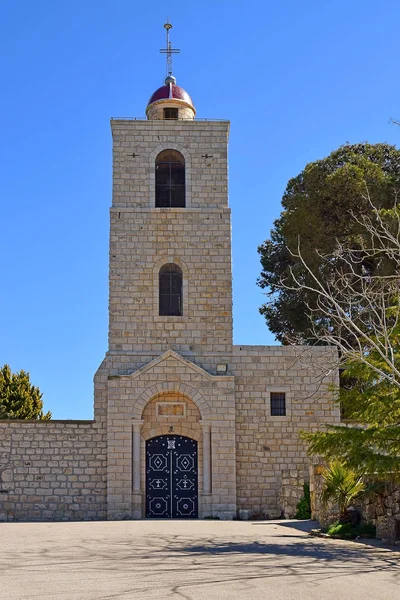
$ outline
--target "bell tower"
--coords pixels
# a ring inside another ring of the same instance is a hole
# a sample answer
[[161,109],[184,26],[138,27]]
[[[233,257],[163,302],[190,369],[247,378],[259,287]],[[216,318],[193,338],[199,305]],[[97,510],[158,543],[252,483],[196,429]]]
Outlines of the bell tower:
[[[233,375],[231,251],[231,230],[228,197],[227,149],[229,121],[197,119],[194,102],[172,75],[172,54],[177,53],[169,43],[169,22],[167,28],[167,75],[162,85],[151,95],[146,108],[146,119],[118,118],[111,120],[113,144],[113,186],[110,218],[109,319],[109,346],[106,356],[95,377],[95,419],[107,430],[107,514],[110,519],[167,516],[217,515],[221,518],[232,518],[236,511],[235,414],[235,379]],[[179,457],[179,449],[186,440],[193,452],[193,490],[187,498],[180,482],[166,478],[158,493],[153,486],[164,477],[162,465],[153,464],[152,453],[164,449],[167,472]]]
[[151,96],[146,109],[147,120],[133,119],[111,119],[113,143],[113,193],[111,213],[109,327],[109,352],[151,356],[157,356],[170,349],[194,360],[214,372],[218,362],[229,363],[232,346],[231,235],[230,211],[228,207],[227,154],[229,121],[195,119],[196,111],[190,95],[176,83],[171,64],[172,54],[176,52],[169,41],[170,24],[167,24],[167,47],[161,51],[167,53],[167,76],[163,84]]

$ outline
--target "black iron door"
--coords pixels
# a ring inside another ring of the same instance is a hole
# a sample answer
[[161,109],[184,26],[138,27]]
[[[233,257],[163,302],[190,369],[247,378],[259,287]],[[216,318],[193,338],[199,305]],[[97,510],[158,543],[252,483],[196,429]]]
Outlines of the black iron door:
[[146,517],[151,518],[198,518],[198,480],[197,457],[197,442],[187,437],[174,435],[166,435],[153,438],[146,442]]

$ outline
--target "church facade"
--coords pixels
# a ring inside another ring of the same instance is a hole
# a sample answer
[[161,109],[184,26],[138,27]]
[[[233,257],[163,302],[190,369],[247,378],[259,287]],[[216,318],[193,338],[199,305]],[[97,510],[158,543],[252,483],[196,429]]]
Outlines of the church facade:
[[0,520],[41,520],[173,518],[219,517],[223,519],[292,516],[308,475],[309,461],[299,431],[316,430],[341,418],[330,387],[336,382],[334,374],[327,375],[334,360],[333,349],[232,345],[231,223],[228,202],[228,121],[197,120],[191,98],[169,74],[163,86],[152,95],[146,110],[147,120],[112,119],[113,155],[113,194],[110,214],[109,349],[94,379],[94,421],[0,422]]

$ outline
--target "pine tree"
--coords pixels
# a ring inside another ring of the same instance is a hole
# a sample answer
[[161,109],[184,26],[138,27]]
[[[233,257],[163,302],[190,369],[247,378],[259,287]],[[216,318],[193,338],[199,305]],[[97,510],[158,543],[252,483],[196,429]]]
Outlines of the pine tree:
[[[344,425],[329,427],[327,431],[312,434],[304,432],[303,437],[310,443],[309,453],[320,455],[329,460],[339,459],[355,471],[373,475],[380,479],[400,479],[400,383],[398,375],[400,368],[400,343],[399,298],[395,298],[385,312],[386,318],[386,339],[370,338],[375,342],[376,348],[364,345],[365,360],[353,359],[344,364],[345,368],[342,373],[342,385],[339,392]],[[383,356],[381,350],[386,347],[391,357],[389,361]]]
[[[322,310],[313,291],[313,274],[317,276],[322,285],[327,286],[336,277],[342,256],[335,254],[337,244],[359,250],[359,260],[352,265],[356,272],[372,276],[396,272],[396,265],[388,254],[383,261],[382,256],[371,253],[362,261],[362,249],[366,221],[374,222],[376,211],[392,208],[400,194],[400,150],[390,144],[345,144],[324,159],[308,164],[300,174],[289,181],[282,199],[282,213],[275,222],[269,238],[258,249],[263,270],[257,283],[266,291],[266,301],[260,308],[270,330],[282,344],[298,343],[303,344],[327,343],[319,337],[326,324],[334,334],[344,333],[326,311]],[[332,255],[332,260],[324,260],[327,255]],[[301,247],[301,258],[298,252],[299,240]],[[353,297],[351,306],[355,306],[356,297]],[[383,245],[389,241],[381,238]],[[303,284],[297,285],[295,279]]]
[[16,373],[12,373],[10,368],[6,363],[0,370],[0,419],[44,420],[51,420],[51,412],[43,413],[43,407],[42,394],[39,389],[31,384],[29,373],[22,370]]

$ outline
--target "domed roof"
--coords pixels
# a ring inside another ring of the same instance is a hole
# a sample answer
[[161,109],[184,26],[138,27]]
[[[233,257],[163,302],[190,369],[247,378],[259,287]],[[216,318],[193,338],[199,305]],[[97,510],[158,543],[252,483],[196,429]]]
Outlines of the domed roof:
[[192,107],[194,107],[193,102],[191,98],[187,92],[182,88],[176,85],[176,79],[172,76],[168,76],[165,80],[165,84],[156,90],[152,95],[148,103],[148,106],[153,103],[160,100],[169,99],[173,99],[180,100],[188,104]]

